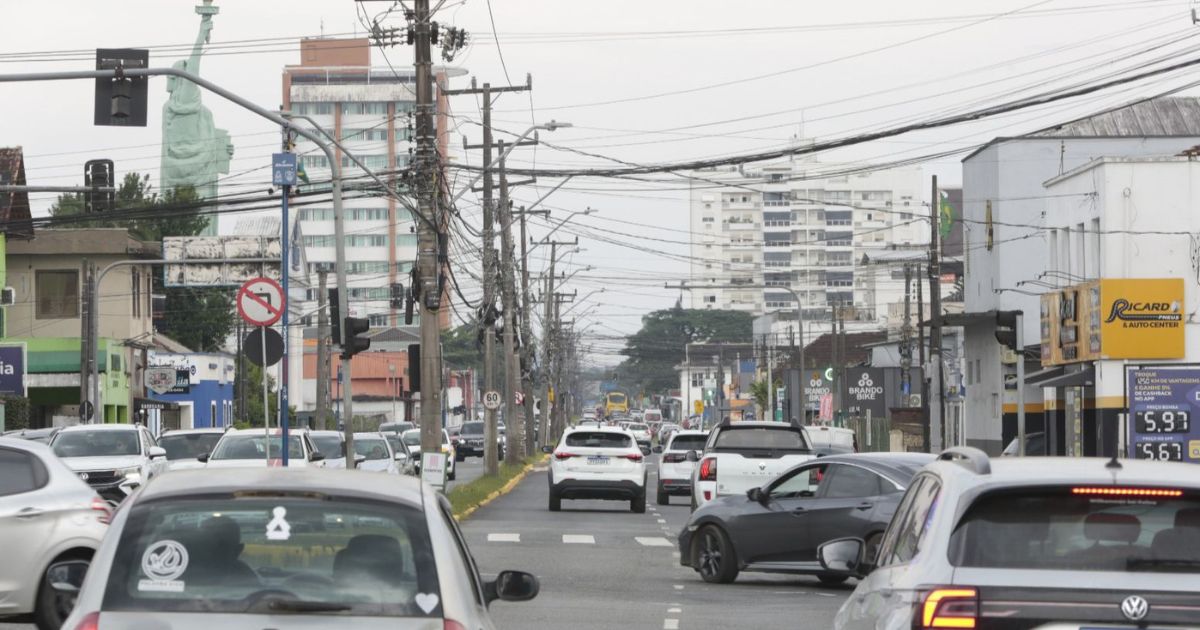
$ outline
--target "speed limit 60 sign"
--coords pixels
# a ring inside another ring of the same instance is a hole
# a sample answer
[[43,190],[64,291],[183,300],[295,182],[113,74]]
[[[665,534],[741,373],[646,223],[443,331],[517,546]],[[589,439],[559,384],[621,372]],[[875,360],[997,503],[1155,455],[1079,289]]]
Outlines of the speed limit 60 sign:
[[493,410],[497,409],[501,406],[502,398],[500,393],[493,390],[489,390],[483,394],[483,400],[484,406],[488,409]]

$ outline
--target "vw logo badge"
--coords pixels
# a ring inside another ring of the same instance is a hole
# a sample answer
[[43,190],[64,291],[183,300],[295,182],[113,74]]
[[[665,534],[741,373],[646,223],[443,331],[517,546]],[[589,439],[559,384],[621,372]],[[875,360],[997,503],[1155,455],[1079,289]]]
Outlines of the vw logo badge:
[[1146,617],[1149,611],[1149,605],[1145,598],[1137,595],[1132,595],[1123,600],[1120,606],[1122,613],[1128,620],[1136,622],[1141,620]]
[[85,472],[82,472],[78,474],[78,475],[81,480],[86,481],[89,479],[89,474]]

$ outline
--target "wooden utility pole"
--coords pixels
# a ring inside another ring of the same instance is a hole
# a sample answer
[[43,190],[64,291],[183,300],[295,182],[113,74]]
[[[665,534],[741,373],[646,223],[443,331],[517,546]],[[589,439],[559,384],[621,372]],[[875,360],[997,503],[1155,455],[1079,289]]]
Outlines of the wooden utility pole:
[[[505,437],[505,461],[513,465],[523,459],[524,441],[520,439],[523,423],[518,416],[515,398],[518,388],[520,370],[518,358],[515,351],[514,334],[517,308],[515,295],[514,250],[512,230],[512,217],[504,159],[499,162],[500,181],[500,208],[502,262],[500,268],[502,288],[502,307],[504,319],[503,340],[505,359],[505,416],[507,429]],[[502,157],[504,153],[504,143],[500,142],[499,148]],[[522,343],[527,343],[523,337]]]
[[321,430],[327,429],[327,420],[329,415],[330,365],[328,340],[330,332],[327,305],[328,292],[327,287],[327,271],[323,268],[318,271],[318,304],[316,392],[316,429]]
[[930,315],[930,380],[933,398],[930,402],[930,414],[929,418],[932,452],[940,451],[945,443],[944,410],[944,391],[942,373],[942,318],[940,293],[939,220],[940,197],[936,174],[932,178],[931,203],[931,237],[929,255]]
[[536,426],[532,376],[534,347],[532,341],[532,306],[529,291],[528,242],[526,231],[526,214],[549,214],[545,211],[526,210],[523,206],[517,213],[520,217],[521,271],[521,353],[520,361],[522,369],[521,376],[521,387],[524,394],[525,452],[533,454],[536,450]]

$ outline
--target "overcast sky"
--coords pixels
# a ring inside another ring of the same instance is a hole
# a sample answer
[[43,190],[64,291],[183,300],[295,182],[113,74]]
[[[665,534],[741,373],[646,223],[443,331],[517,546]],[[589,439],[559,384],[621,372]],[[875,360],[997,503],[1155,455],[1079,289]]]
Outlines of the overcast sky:
[[[636,164],[745,153],[785,146],[794,135],[827,140],[999,102],[1003,99],[1090,81],[1153,59],[1195,57],[1198,31],[1183,0],[940,0],[820,2],[809,0],[607,0],[491,0],[495,37],[486,0],[447,0],[435,20],[468,30],[472,39],[453,64],[496,86],[533,76],[533,95],[507,94],[496,103],[494,126],[520,133],[533,122],[570,121],[575,127],[542,136],[550,142]],[[642,313],[672,304],[679,295],[660,287],[687,277],[687,209],[686,180],[656,175],[657,183],[596,179],[574,179],[546,202],[559,216],[591,206],[600,212],[571,222],[624,234],[602,233],[616,244],[583,237],[585,251],[565,262],[567,272],[591,264],[596,271],[580,272],[570,284],[581,296],[605,287],[574,312],[590,311],[597,360],[615,362],[616,336],[637,330]],[[152,65],[165,66],[186,55],[199,26],[193,0],[124,0],[115,3],[69,0],[60,3],[6,2],[0,12],[0,73],[91,69],[96,47],[151,47]],[[93,85],[86,81],[3,84],[0,146],[24,146],[29,184],[82,185],[82,162],[103,156],[116,161],[118,175],[134,170],[158,177],[164,79],[150,84],[150,121],[145,129],[92,127]],[[353,0],[218,1],[210,54],[202,62],[201,75],[268,108],[280,105],[282,66],[298,62],[298,38],[305,36],[346,36],[364,32]],[[976,123],[873,142],[820,157],[826,161],[877,163],[968,147],[999,135],[1013,135],[1186,84],[1189,76],[1170,76]],[[229,103],[208,94],[203,99],[236,145],[232,174],[265,166],[279,139],[275,127]],[[513,167],[614,166],[612,161],[542,147],[513,155]],[[478,101],[457,96],[451,105],[460,127],[450,145],[461,146],[461,133],[478,142]],[[924,169],[951,186],[961,182],[960,154],[926,163]],[[373,52],[373,65],[411,66],[412,50],[404,45]],[[267,188],[269,172],[262,168],[230,180],[237,190]],[[556,181],[547,179],[514,193],[518,203],[531,201]],[[44,213],[54,195],[33,195],[35,214]],[[386,10],[391,2],[360,3],[372,17]],[[382,20],[386,26],[404,26],[399,10]],[[247,40],[255,44],[222,51],[218,48]]]

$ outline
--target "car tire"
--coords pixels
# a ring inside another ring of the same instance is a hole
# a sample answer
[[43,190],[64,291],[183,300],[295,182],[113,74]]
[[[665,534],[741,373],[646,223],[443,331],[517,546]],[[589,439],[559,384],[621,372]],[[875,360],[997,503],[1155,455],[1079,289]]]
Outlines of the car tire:
[[693,543],[693,552],[692,565],[706,583],[732,583],[736,578],[739,571],[736,554],[731,541],[723,530],[714,525],[708,525],[699,531]]
[[549,493],[548,509],[552,512],[559,512],[561,509],[561,495],[552,488]]
[[823,584],[832,586],[841,584],[848,580],[848,576],[828,574],[818,574],[817,576],[819,581]]
[[646,512],[646,495],[644,492],[630,501],[630,506],[631,512],[639,514]]
[[68,561],[81,560],[90,562],[90,557],[81,554],[57,558],[41,577],[33,619],[39,630],[60,630],[74,605],[73,599],[69,604],[61,598],[50,584],[49,573],[54,564],[61,561]]
[[456,479],[456,468],[452,467],[450,471],[449,471],[447,475],[447,480],[452,481]]
[[668,505],[670,501],[669,494],[665,491],[660,486],[657,491],[657,505]]

